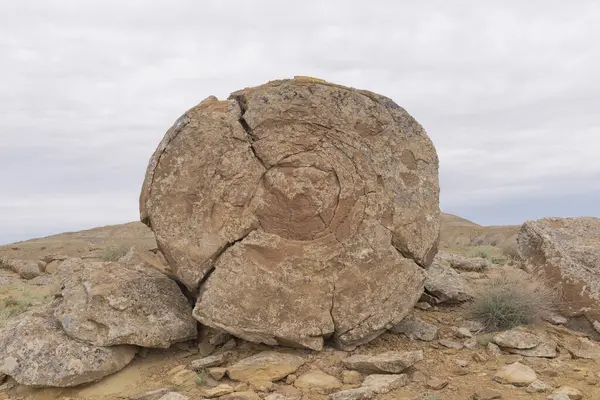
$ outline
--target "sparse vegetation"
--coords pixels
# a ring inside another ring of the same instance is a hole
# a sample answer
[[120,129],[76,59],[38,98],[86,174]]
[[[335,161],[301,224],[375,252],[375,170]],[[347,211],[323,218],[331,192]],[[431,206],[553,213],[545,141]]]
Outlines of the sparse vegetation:
[[522,325],[539,322],[542,316],[551,312],[554,308],[555,304],[553,292],[540,282],[510,277],[502,277],[496,279],[477,293],[473,301],[468,307],[470,317],[481,322],[491,331],[509,329]]
[[28,299],[18,299],[10,296],[3,299],[2,298],[2,302],[4,307],[0,312],[0,326],[2,326],[6,320],[17,315],[21,314],[27,310],[34,305],[33,302]]
[[104,249],[101,257],[103,261],[109,262],[113,262],[117,261],[121,258],[126,255],[129,250],[126,246],[109,246]]
[[206,378],[206,371],[204,370],[202,370],[198,372],[196,378],[196,385],[198,386],[202,386],[205,384]]
[[441,400],[441,397],[439,395],[435,394],[426,394],[423,398],[422,400]]
[[520,255],[516,247],[512,246],[506,246],[501,248],[503,255],[511,262],[519,261],[520,259]]
[[482,245],[480,246],[475,246],[470,249],[466,252],[467,257],[477,257],[485,259],[489,261],[494,264],[504,264],[510,260],[505,253],[503,248],[496,247],[494,246]]

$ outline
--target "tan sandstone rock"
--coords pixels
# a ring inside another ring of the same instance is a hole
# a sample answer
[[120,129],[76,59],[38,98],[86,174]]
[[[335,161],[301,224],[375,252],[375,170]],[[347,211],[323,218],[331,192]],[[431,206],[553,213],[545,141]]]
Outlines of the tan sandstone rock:
[[68,387],[96,381],[122,369],[134,358],[137,347],[125,345],[110,347],[100,347],[69,338],[62,329],[60,324],[53,316],[54,303],[21,315],[16,319],[8,323],[0,332],[0,372],[10,376],[23,385],[37,387]]
[[304,392],[315,392],[325,394],[331,393],[341,388],[342,384],[338,379],[320,370],[314,370],[304,373],[296,379],[293,385]]
[[527,386],[537,380],[537,375],[533,369],[525,365],[518,362],[506,365],[499,369],[493,377],[494,381],[504,384],[511,384],[515,386]]
[[196,322],[191,316],[191,308],[187,300],[175,282],[156,270],[138,265],[127,266],[118,262],[97,262],[72,260],[62,263],[60,273],[63,287],[62,294],[63,300],[54,313],[67,334],[72,337],[99,346],[109,346],[121,344],[131,344],[146,347],[168,348],[173,343],[189,340],[196,337]]
[[258,383],[271,382],[285,378],[286,376],[295,372],[298,368],[304,364],[304,359],[301,357],[285,353],[270,351],[266,351],[244,359],[227,368],[229,377],[233,380],[244,382],[252,384]]
[[324,337],[333,336],[340,346],[349,350],[372,339],[404,318],[422,294],[424,275],[420,266],[429,266],[437,250],[439,223],[438,155],[424,130],[408,113],[383,96],[311,79],[300,78],[273,82],[236,92],[223,102],[211,97],[185,113],[169,130],[150,161],[140,199],[141,219],[154,230],[157,241],[175,275],[192,291],[200,289],[194,315],[202,324],[218,328],[249,341],[322,349]]
[[591,321],[600,320],[600,218],[583,217],[579,218],[546,218],[535,221],[528,221],[524,223],[520,230],[518,238],[519,250],[522,256],[533,272],[545,279],[549,286],[554,287],[558,290],[564,310],[570,316],[585,314]]

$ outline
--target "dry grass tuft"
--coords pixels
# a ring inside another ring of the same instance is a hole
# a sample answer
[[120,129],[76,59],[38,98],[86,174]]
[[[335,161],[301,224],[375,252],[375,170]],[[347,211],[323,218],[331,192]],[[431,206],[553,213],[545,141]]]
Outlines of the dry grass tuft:
[[510,329],[518,326],[540,322],[543,316],[551,313],[556,307],[555,293],[541,282],[535,280],[504,276],[495,279],[476,293],[474,300],[468,307],[469,317],[483,323],[489,331]]

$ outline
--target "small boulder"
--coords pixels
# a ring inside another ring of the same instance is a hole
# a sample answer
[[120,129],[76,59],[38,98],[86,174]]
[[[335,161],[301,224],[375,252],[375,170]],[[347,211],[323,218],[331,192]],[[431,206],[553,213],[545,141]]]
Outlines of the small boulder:
[[206,357],[196,360],[192,361],[190,364],[190,369],[195,371],[199,371],[205,368],[221,366],[225,362],[227,358],[227,354],[223,353],[217,355]]
[[37,387],[68,387],[96,381],[120,370],[133,360],[137,350],[134,346],[125,345],[110,347],[102,347],[72,339],[67,336],[53,316],[54,309],[56,302],[50,304],[23,314],[8,324],[0,333],[0,372],[10,376],[23,385]]
[[493,341],[498,345],[502,347],[506,347],[516,349],[530,349],[535,347],[539,345],[541,341],[539,337],[535,335],[530,333],[517,330],[508,330],[510,331],[501,332],[493,337]]
[[438,341],[440,345],[444,346],[444,347],[458,350],[462,349],[464,346],[462,343],[451,340],[445,339],[441,339]]
[[431,341],[436,339],[438,334],[438,327],[432,324],[424,321],[419,318],[412,316],[407,316],[401,322],[390,329],[393,333],[401,333],[412,339],[417,339],[425,341]]
[[295,372],[298,368],[304,364],[304,358],[290,354],[271,351],[266,351],[244,359],[227,368],[230,379],[252,384],[257,383],[271,382],[285,378],[286,376]]
[[541,393],[549,391],[553,388],[552,387],[544,382],[540,380],[536,380],[526,387],[526,392],[531,393]]
[[600,359],[600,346],[595,342],[588,339],[584,337],[566,337],[562,342],[561,340],[561,345],[575,357],[585,359],[592,359],[596,360]]
[[167,348],[172,344],[195,338],[197,334],[196,322],[191,315],[191,307],[176,283],[156,270],[139,266],[127,266],[118,262],[98,262],[75,260],[62,263],[59,273],[63,287],[62,294],[63,300],[54,313],[67,334],[71,337],[98,346],[112,346],[122,344],[131,344],[144,347]]
[[489,341],[486,347],[486,350],[489,356],[497,356],[502,355],[502,351],[499,346],[494,343],[490,342]]
[[0,257],[0,267],[8,269],[18,274],[21,278],[26,279],[32,279],[40,275],[43,271],[46,263],[40,260],[26,260],[14,259],[6,257]]
[[233,393],[233,389],[230,385],[224,384],[220,384],[215,387],[203,389],[201,392],[203,396],[210,399],[211,398],[215,398],[224,396]]
[[522,355],[526,357],[533,357],[554,358],[558,356],[557,347],[557,343],[553,340],[549,338],[543,338],[541,343],[534,347],[529,349],[525,349],[505,348],[509,353]]
[[518,362],[506,365],[499,369],[493,377],[493,380],[502,384],[511,384],[515,386],[526,386],[537,380],[537,376],[534,370],[531,368]]
[[361,387],[359,388],[346,390],[331,394],[329,397],[330,400],[369,400],[375,398],[376,394],[371,388],[365,387]]
[[563,386],[551,392],[553,396],[565,396],[570,400],[579,400],[583,399],[583,396],[581,392],[577,389],[567,386]]
[[304,392],[315,392],[323,394],[329,394],[341,388],[342,384],[338,379],[320,370],[312,370],[302,375],[295,380],[294,385],[296,387]]
[[374,373],[387,373],[398,374],[402,372],[407,368],[419,361],[423,360],[423,350],[417,351],[397,352],[393,351],[387,352],[372,356],[370,355],[356,355],[349,357],[342,361],[343,364],[346,368],[356,370],[365,374]]
[[406,386],[410,381],[408,375],[404,374],[376,374],[367,376],[362,385],[363,388],[368,388],[372,390],[378,394],[384,394],[402,387]]
[[344,384],[351,385],[360,385],[363,380],[361,372],[349,370],[346,370],[342,372],[342,381]]
[[465,327],[460,327],[455,329],[454,330],[454,335],[458,338],[465,339],[472,338],[473,336],[469,329]]
[[426,271],[425,290],[430,295],[427,299],[436,303],[458,303],[472,300],[474,296],[474,292],[466,280],[458,273],[450,267],[444,266],[440,264],[432,264]]
[[227,369],[222,367],[216,367],[214,368],[210,368],[208,369],[208,373],[211,377],[217,381],[221,380],[225,375],[227,373]]

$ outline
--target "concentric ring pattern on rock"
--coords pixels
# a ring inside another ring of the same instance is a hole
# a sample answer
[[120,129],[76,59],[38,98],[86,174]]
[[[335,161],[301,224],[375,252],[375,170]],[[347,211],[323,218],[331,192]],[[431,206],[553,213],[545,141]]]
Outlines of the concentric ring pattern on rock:
[[235,92],[225,102],[209,97],[180,117],[164,138],[151,159],[140,199],[141,219],[154,230],[158,244],[179,280],[198,296],[194,317],[202,323],[250,341],[321,349],[324,339],[332,337],[340,347],[349,349],[374,338],[403,319],[422,294],[424,278],[422,267],[428,267],[437,251],[439,216],[438,160],[434,146],[419,123],[390,99],[370,92],[343,87],[312,78],[299,78],[277,81]]

